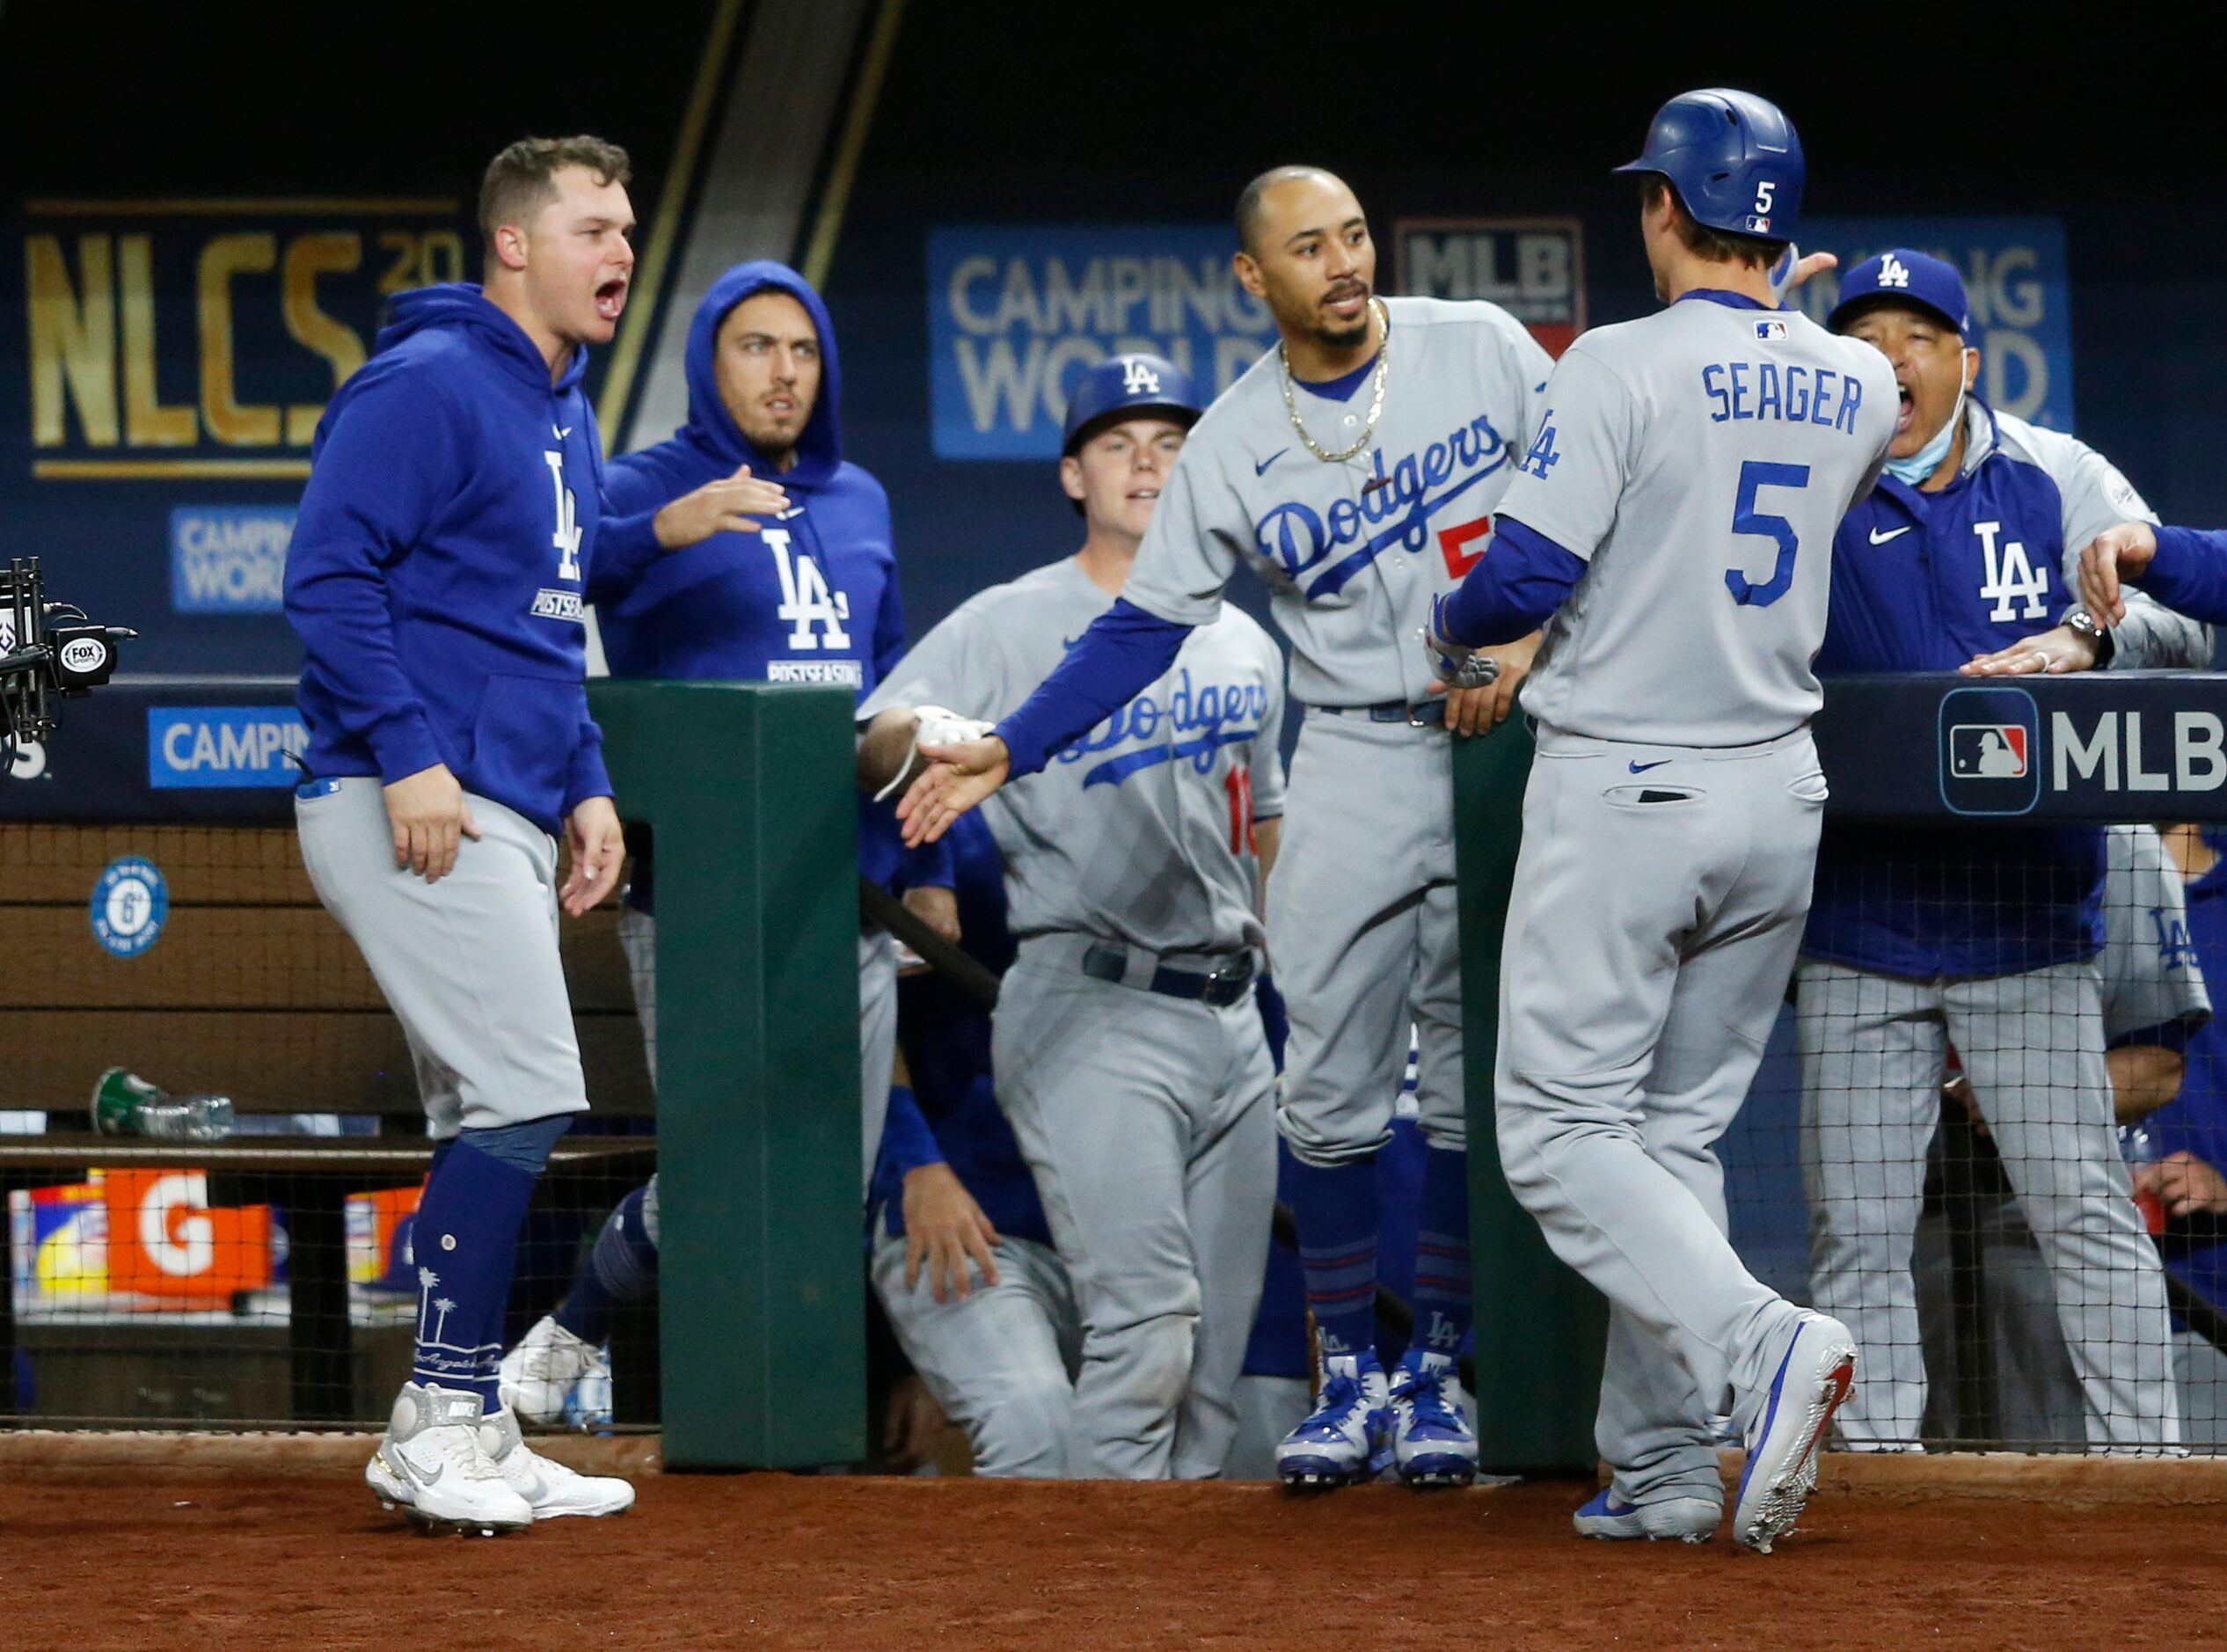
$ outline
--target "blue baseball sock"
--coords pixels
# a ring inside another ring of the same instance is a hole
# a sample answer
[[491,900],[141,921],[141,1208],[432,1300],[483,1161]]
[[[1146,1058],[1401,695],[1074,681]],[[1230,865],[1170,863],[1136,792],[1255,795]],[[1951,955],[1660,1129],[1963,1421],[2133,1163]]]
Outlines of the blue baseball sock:
[[1415,1349],[1456,1356],[1470,1327],[1472,1314],[1467,1156],[1465,1151],[1443,1149],[1434,1144],[1427,1148],[1418,1211],[1419,1225],[1414,1290]]
[[1308,1304],[1315,1319],[1325,1356],[1368,1352],[1374,1343],[1379,1204],[1374,1156],[1326,1168],[1295,1161],[1290,1190]]
[[600,1232],[587,1263],[580,1271],[568,1295],[553,1316],[559,1324],[590,1343],[600,1345],[609,1339],[618,1305],[650,1297],[658,1288],[659,1251],[646,1232],[643,1207],[647,1188],[634,1189],[614,1209]]
[[413,1380],[479,1393],[489,1413],[497,1408],[497,1367],[501,1351],[500,1331],[515,1267],[519,1231],[548,1151],[569,1122],[564,1116],[498,1129],[465,1129],[440,1158],[424,1194],[413,1228],[413,1247],[420,1289]]

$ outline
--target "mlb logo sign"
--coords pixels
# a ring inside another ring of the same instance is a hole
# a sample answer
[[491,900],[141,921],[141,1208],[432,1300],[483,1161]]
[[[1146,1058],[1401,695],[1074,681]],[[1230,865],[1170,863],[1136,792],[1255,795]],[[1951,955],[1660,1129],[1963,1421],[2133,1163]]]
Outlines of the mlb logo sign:
[[1760,342],[1783,341],[1787,336],[1787,325],[1783,318],[1758,319],[1755,324],[1755,337]]
[[1953,813],[1969,815],[2018,815],[2028,813],[2039,804],[2041,761],[2040,713],[2032,695],[2023,689],[2004,687],[1953,689],[1942,695],[1938,713],[1940,792],[1943,802]]
[[1950,772],[1955,778],[2024,780],[2030,773],[2028,729],[2017,724],[1953,724],[1950,729]]

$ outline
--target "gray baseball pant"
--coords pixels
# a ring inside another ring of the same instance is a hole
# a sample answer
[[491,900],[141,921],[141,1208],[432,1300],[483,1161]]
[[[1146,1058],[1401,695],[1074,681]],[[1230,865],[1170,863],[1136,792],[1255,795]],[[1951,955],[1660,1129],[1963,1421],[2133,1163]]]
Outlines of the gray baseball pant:
[[904,1283],[907,1241],[883,1232],[875,1239],[872,1279],[902,1349],[948,1418],[966,1429],[978,1476],[1067,1478],[1074,1416],[1073,1371],[1079,1360],[1082,1331],[1066,1269],[1053,1249],[1032,1241],[1004,1236],[994,1248],[1000,1282],[992,1287],[970,1262],[972,1293],[965,1299],[938,1303],[925,1270],[909,1292]]
[[1386,1080],[1405,1067],[1412,1027],[1420,1036],[1418,1106],[1421,1126],[1435,1145],[1460,1151],[1466,1144],[1457,900],[1453,831],[1451,738],[1443,729],[1316,711],[1309,711],[1294,750],[1278,860],[1267,887],[1267,924],[1275,977],[1289,1010],[1289,1033],[1278,1127],[1301,1160],[1324,1168],[1371,1156],[1389,1140],[1398,1085]]
[[[999,1098],[1034,1176],[1084,1325],[1070,1472],[1078,1476],[1138,1479],[1213,1477],[1222,1472],[1237,1428],[1233,1397],[1265,1270],[1275,1175],[1270,1100],[1274,1076],[1252,996],[1220,1009],[1084,976],[1077,966],[1088,939],[1059,933],[1025,940],[1005,979],[992,1026]],[[1204,972],[1210,961],[1172,961]]]
[[464,1129],[496,1129],[588,1108],[583,1074],[559,951],[556,841],[533,822],[493,799],[466,794],[480,839],[462,839],[453,870],[435,883],[396,865],[382,783],[375,777],[350,777],[318,796],[296,799],[296,815],[304,864],[320,901],[355,941],[408,1040],[432,1137],[446,1140]]
[[1611,1300],[1611,1327],[1595,1434],[1620,1496],[1637,1502],[1678,1494],[1722,1499],[1712,1419],[1734,1397],[1737,1416],[1769,1383],[1768,1363],[1799,1312],[1749,1273],[1727,1241],[1722,1168],[1713,1149],[1740,1107],[1759,1063],[1794,961],[1807,906],[1825,788],[1807,730],[1748,748],[1693,749],[1595,742],[1542,728],[1524,802],[1523,837],[1505,931],[1497,1074],[1497,1129],[1506,1177],[1558,1254]]
[[1917,1442],[1927,1391],[1911,1264],[1929,1143],[1937,1126],[1947,1043],[1953,1040],[2012,1187],[2055,1279],[2059,1325],[2085,1396],[2090,1444],[2114,1451],[2150,1451],[2178,1445],[2180,1435],[2162,1267],[2132,1199],[2130,1177],[2117,1149],[2098,974],[2092,960],[1987,979],[1914,982],[1810,960],[1800,966],[1797,1027],[1804,1086],[1803,1169],[1810,1210],[1814,1305],[1846,1322],[1863,1350],[1855,1388],[1838,1417],[1850,1442],[1902,1446]]

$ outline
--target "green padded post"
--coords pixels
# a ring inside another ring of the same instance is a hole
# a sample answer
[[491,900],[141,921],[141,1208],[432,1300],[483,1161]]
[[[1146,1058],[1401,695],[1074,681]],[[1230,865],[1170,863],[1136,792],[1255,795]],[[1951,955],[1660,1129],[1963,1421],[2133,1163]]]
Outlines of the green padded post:
[[623,818],[650,822],[656,837],[662,1418],[664,1465],[675,1469],[794,1467],[858,1460],[865,1456],[856,816],[851,693],[843,688],[601,680],[589,686]]
[[1516,1202],[1503,1178],[1496,1143],[1494,1092],[1501,942],[1521,837],[1522,800],[1533,749],[1528,730],[1517,717],[1489,736],[1455,741],[1454,773],[1464,1001],[1464,1041],[1476,1327],[1476,1381],[1481,1466],[1489,1472],[1532,1474],[1593,1473],[1597,1459],[1592,1432],[1605,1345],[1607,1307],[1604,1299],[1553,1256],[1534,1219]]

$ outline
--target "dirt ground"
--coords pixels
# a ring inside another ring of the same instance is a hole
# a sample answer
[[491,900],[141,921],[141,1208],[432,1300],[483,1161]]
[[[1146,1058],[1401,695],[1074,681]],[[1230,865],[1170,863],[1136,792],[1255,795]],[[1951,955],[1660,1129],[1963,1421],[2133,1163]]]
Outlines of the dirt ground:
[[1550,1483],[1419,1496],[1391,1484],[1297,1502],[1267,1486],[1026,1484],[820,1477],[646,1475],[634,1512],[608,1522],[559,1521],[509,1539],[425,1538],[381,1511],[360,1483],[332,1473],[265,1477],[161,1470],[57,1478],[14,1468],[0,1485],[0,1643],[11,1648],[1028,1648],[1367,1646],[1822,1648],[2172,1646],[2227,1640],[2227,1511],[2217,1506],[2070,1505],[2027,1500],[1823,1495],[1773,1557],[1741,1553],[1722,1536],[1710,1546],[1587,1544],[1571,1536],[1566,1517],[1588,1488]]

